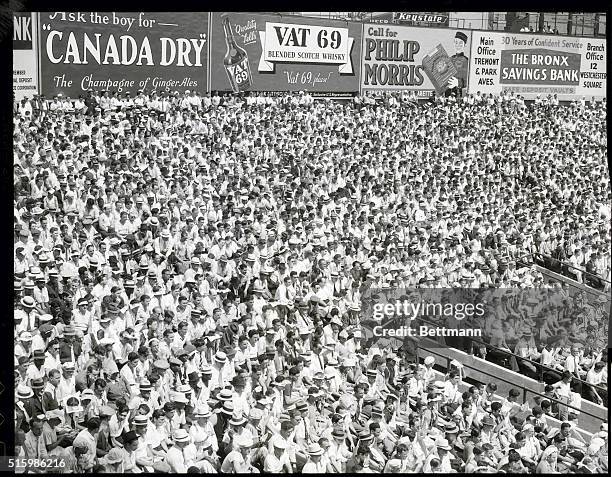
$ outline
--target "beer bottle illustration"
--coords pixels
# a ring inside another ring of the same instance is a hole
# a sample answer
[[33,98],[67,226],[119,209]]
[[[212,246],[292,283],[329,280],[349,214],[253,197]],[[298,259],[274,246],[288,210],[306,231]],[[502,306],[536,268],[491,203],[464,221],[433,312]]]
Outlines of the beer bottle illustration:
[[247,52],[237,44],[230,24],[229,17],[224,15],[222,20],[227,50],[224,59],[224,65],[231,87],[234,92],[248,91],[252,85],[252,77]]

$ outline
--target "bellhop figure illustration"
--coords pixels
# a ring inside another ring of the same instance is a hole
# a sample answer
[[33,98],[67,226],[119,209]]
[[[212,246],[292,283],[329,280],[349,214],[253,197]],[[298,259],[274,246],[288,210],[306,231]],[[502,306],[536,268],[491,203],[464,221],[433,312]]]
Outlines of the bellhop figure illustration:
[[457,71],[456,76],[450,78],[448,83],[449,91],[456,90],[459,92],[466,87],[467,83],[468,66],[469,62],[467,57],[465,54],[465,49],[468,37],[465,33],[458,31],[455,35],[454,43],[455,49],[455,54],[451,56],[451,59],[454,64]]

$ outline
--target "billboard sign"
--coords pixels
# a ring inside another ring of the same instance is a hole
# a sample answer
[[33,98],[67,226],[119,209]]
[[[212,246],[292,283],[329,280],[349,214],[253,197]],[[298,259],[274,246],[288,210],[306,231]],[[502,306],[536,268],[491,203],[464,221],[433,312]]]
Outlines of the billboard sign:
[[207,91],[208,35],[208,13],[192,12],[45,12],[41,14],[41,90],[48,95],[63,93],[70,96],[77,96],[90,89],[133,93],[140,89],[178,91],[193,89],[202,93]]
[[353,93],[359,90],[358,68],[361,43],[359,37],[361,25],[338,21],[299,17],[285,17],[252,13],[228,13],[213,12],[211,23],[211,89],[217,91],[259,91],[282,92],[306,90],[312,94],[343,93]]
[[592,97],[601,98],[606,96],[606,78],[607,74],[606,51],[606,39],[487,32],[474,32],[472,41],[469,91],[498,94],[505,90],[512,91],[528,99],[532,99],[539,95],[557,94],[560,100],[570,100],[584,96],[588,99]]
[[423,13],[405,12],[393,12],[393,18],[395,22],[400,24],[421,25],[430,25],[449,26],[449,15],[446,13],[435,13],[427,12]]
[[465,88],[467,82],[471,33],[466,30],[453,30],[449,29],[409,27],[394,25],[378,25],[368,24],[364,26],[362,52],[362,65],[361,80],[362,90],[415,90],[420,97],[430,97],[436,90],[440,95],[450,88]]
[[15,12],[13,15],[13,90],[16,100],[20,100],[25,97],[32,98],[34,94],[38,94],[38,69],[37,46],[37,14],[30,12]]
[[394,17],[394,12],[382,12],[378,13],[374,13],[369,16],[367,20],[368,23],[381,24],[390,24],[395,22]]

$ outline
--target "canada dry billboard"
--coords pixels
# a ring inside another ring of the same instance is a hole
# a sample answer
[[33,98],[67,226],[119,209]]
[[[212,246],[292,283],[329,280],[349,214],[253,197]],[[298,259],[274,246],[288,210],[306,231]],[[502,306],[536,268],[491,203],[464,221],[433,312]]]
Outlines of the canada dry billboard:
[[215,91],[266,91],[277,92],[306,90],[316,95],[331,95],[357,92],[359,88],[358,72],[359,68],[361,25],[342,22],[300,17],[246,13],[213,12],[211,23],[211,89]]
[[449,89],[459,88],[463,90],[467,84],[471,33],[467,30],[409,27],[390,25],[378,25],[366,24],[363,33],[361,82],[363,90],[416,90],[418,95],[425,97],[430,96],[436,91],[442,95]]
[[13,90],[16,100],[20,100],[25,97],[32,98],[34,94],[38,94],[38,79],[37,36],[37,25],[36,27],[37,14],[29,12],[15,12],[13,16]]
[[474,32],[472,41],[469,92],[476,92],[497,94],[505,90],[512,91],[523,96],[527,99],[534,99],[539,93],[542,97],[554,93],[562,100],[570,100],[584,96],[588,99],[592,97],[601,98],[606,96],[607,65],[606,60],[606,40],[602,39],[558,36],[485,32]]
[[208,90],[207,77],[208,49],[208,13],[200,12],[137,12],[133,13],[123,12],[47,12],[41,14],[41,90],[48,95],[59,93],[76,96],[89,89],[136,93],[138,89],[182,91],[192,88],[202,93]]

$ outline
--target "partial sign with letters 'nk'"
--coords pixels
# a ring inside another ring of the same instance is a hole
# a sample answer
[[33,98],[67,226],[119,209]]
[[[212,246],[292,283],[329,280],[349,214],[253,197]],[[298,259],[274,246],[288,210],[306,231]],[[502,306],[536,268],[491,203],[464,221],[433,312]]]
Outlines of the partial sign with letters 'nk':
[[21,12],[13,14],[13,91],[16,99],[20,100],[26,97],[31,98],[34,94],[38,94],[38,77],[37,30],[37,14],[28,12]]
[[32,13],[15,13],[13,19],[13,50],[31,50],[33,47],[33,43],[34,17]]

